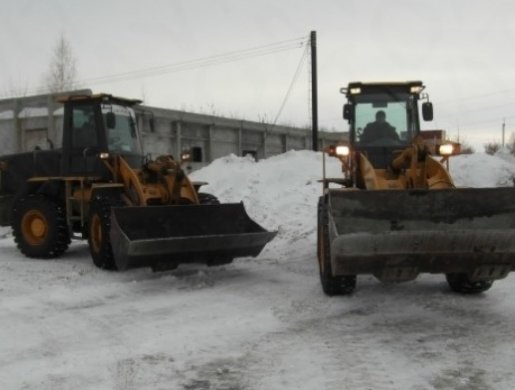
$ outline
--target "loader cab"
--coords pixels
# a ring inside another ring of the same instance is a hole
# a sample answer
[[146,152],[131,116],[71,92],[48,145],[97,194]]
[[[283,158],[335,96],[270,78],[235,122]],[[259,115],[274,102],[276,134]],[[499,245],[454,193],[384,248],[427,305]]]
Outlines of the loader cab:
[[[419,81],[392,83],[364,83],[358,82],[350,83],[347,88],[343,88],[340,92],[345,93],[348,101],[344,108],[344,117],[350,123],[350,139],[353,149],[365,153],[372,164],[375,168],[385,168],[390,162],[394,151],[403,149],[409,145],[413,139],[420,131],[418,104],[424,85]],[[424,117],[428,119],[433,116],[431,103],[424,103]]]
[[138,132],[136,128],[136,121],[132,106],[141,101],[116,98],[110,95],[101,94],[101,95],[67,97],[64,101],[63,149],[62,168],[63,175],[82,175],[106,177],[109,173],[99,156],[103,153],[122,155],[130,165],[136,167],[141,165],[142,157],[142,150]]

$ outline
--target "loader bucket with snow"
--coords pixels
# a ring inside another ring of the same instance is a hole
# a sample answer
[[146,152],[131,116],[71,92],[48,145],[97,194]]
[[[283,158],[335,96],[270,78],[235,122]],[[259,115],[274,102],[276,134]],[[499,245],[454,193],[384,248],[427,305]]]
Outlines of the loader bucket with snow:
[[257,256],[263,248],[278,233],[267,231],[249,217],[242,203],[235,204],[205,205],[161,206],[112,208],[110,237],[116,265],[119,270],[140,267],[151,267],[155,269],[174,269],[179,263],[196,262],[217,265],[231,262],[234,257]]
[[376,190],[372,191],[350,190],[329,190],[328,208],[329,232],[332,270],[335,275],[373,274],[382,281],[397,281],[412,280],[420,273],[467,273],[472,280],[490,280],[503,278],[515,268],[515,188],[476,188],[470,189],[420,190]]

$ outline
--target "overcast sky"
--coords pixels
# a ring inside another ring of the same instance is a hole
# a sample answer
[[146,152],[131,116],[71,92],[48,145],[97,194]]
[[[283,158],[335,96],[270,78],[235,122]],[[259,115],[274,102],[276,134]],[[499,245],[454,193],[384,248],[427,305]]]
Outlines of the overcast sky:
[[[133,98],[143,98],[149,105],[273,122],[278,114],[300,62],[301,69],[277,122],[302,126],[310,123],[309,61],[301,62],[304,52],[301,38],[307,39],[311,30],[317,30],[318,41],[319,115],[321,127],[344,131],[348,127],[341,117],[341,107],[345,100],[338,90],[350,81],[424,80],[435,109],[435,120],[423,127],[445,129],[452,137],[460,136],[482,152],[482,143],[501,140],[502,121],[505,117],[507,139],[515,129],[515,2],[494,0],[487,1],[349,0],[286,1],[278,0],[150,0],[146,1],[70,0],[0,0],[0,95],[7,96],[20,89],[30,93],[41,87],[52,53],[60,34],[64,34],[77,60],[78,79],[83,87]],[[191,60],[250,49],[291,40],[287,50],[206,67],[191,67],[179,72],[172,65]],[[95,78],[126,74],[130,76],[117,81],[96,83]],[[160,72],[152,71],[144,78],[137,72],[162,67]]]

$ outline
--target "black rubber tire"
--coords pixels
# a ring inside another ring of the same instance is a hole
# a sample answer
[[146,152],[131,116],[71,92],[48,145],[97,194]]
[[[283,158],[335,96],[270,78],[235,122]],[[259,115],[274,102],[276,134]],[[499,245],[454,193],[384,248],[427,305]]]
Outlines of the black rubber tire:
[[324,198],[320,196],[318,208],[318,227],[317,252],[321,285],[324,293],[329,296],[344,295],[348,295],[352,293],[356,286],[356,275],[346,275],[332,276],[331,262],[328,221],[327,208],[324,202]]
[[220,202],[217,197],[211,194],[207,193],[198,193],[199,203],[202,204],[213,204],[217,205],[221,203]]
[[43,194],[31,194],[18,198],[15,202],[13,208],[13,235],[19,251],[28,257],[46,259],[59,257],[66,251],[71,241],[66,222],[66,215],[64,207],[60,204]]
[[492,287],[494,280],[471,281],[466,273],[450,273],[446,275],[446,279],[449,286],[453,291],[464,294],[478,294],[486,291]]
[[118,206],[122,205],[121,201],[116,200],[109,197],[97,196],[90,204],[88,224],[88,241],[90,252],[93,262],[98,268],[108,270],[117,270],[110,239],[111,213],[112,206]]

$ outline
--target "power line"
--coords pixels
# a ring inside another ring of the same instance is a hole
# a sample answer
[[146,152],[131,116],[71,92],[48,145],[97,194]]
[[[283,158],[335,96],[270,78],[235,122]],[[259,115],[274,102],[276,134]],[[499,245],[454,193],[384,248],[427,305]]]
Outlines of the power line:
[[458,102],[467,100],[471,100],[478,99],[491,96],[513,92],[515,92],[515,88],[510,88],[508,89],[495,91],[487,93],[477,95],[473,95],[462,98],[456,98],[440,100],[439,103],[454,102]]
[[[480,108],[473,108],[461,109],[451,110],[455,112],[456,112],[460,115],[464,113],[472,112],[476,113],[477,112],[489,111],[506,107],[515,107],[515,102],[511,102],[509,103],[501,104],[485,106],[480,106]],[[441,115],[439,116],[447,116],[451,115],[448,112],[447,114]],[[450,111],[450,109],[446,108],[447,109],[444,108],[445,111]]]
[[293,88],[293,87],[298,79],[301,70],[308,53],[308,45],[306,45],[293,77],[291,81],[287,91],[279,109],[273,122],[272,126],[273,128],[276,124],[284,108]]
[[460,122],[460,127],[465,128],[471,128],[488,125],[497,124],[502,123],[503,120],[511,119],[515,119],[515,116],[503,116],[502,118],[490,119],[478,121],[467,122],[466,121],[464,125],[463,122]]
[[[244,49],[224,53],[165,65],[157,66],[126,72],[84,79],[76,83],[76,85],[95,85],[104,83],[121,81],[165,74],[179,72],[238,61],[277,53],[300,48],[306,45],[306,38],[302,37]],[[48,88],[38,88],[24,93],[34,94],[48,92]]]
[[272,54],[284,51],[298,48],[303,46],[306,40],[294,39],[296,40],[284,41],[253,48],[240,50],[207,57],[203,57],[196,59],[155,67],[117,74],[87,79],[85,81],[89,83],[99,83],[103,82],[131,78],[139,78],[154,75],[159,75],[167,73],[172,73],[231,62],[239,61],[250,58]]

